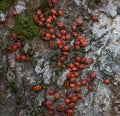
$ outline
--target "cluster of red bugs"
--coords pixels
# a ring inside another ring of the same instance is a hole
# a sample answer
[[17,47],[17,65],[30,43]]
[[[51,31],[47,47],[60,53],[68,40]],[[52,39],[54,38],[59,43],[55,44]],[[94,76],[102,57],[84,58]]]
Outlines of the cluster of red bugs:
[[[22,47],[22,43],[20,42],[19,37],[16,33],[14,33],[12,34],[13,44],[10,45],[9,50],[10,52],[14,52],[21,48]],[[17,61],[25,61],[23,62],[28,61],[30,60],[30,57],[27,55],[23,55],[25,54],[21,55],[18,53],[16,53],[15,58]]]
[[[12,44],[8,47],[8,49],[10,52],[14,52],[17,51],[15,55],[15,60],[20,61],[26,62],[31,60],[30,59],[29,55],[21,54],[17,53],[19,48],[20,50],[22,47],[22,42],[21,42],[18,34],[17,33],[13,33],[11,36],[12,40]],[[15,9],[12,13],[13,16],[17,16],[19,14]]]
[[[22,43],[20,42],[19,37],[17,33],[13,33],[12,36],[13,42],[14,42],[11,46],[10,44],[9,50],[10,52],[14,52],[18,50],[16,49],[20,49],[22,47]],[[25,54],[21,55],[18,53],[16,53],[15,58],[17,61],[22,61],[27,62],[25,61],[30,61],[30,59],[29,55],[23,55]],[[13,12],[13,16],[17,16],[19,14],[15,9]]]
[[[65,24],[62,22],[58,22],[57,25],[58,28],[55,28],[54,23],[55,22],[57,22],[58,17],[62,16],[63,15],[63,11],[61,10],[57,10],[54,8],[53,7],[56,3],[57,5],[57,0],[48,0],[48,6],[50,9],[50,15],[46,18],[42,10],[37,10],[37,12],[35,16],[33,18],[36,23],[40,28],[40,32],[42,39],[48,42],[50,47],[51,48],[58,47],[60,50],[62,54],[58,61],[57,62],[57,67],[62,68],[63,66],[64,61],[69,57],[73,49],[77,51],[82,50],[80,49],[89,45],[83,36],[79,35],[78,28],[82,26],[83,22],[81,19],[78,19],[75,24],[74,23],[71,27],[71,31],[67,31],[65,28]],[[58,104],[56,107],[53,102],[54,101],[49,100],[45,101],[44,104],[44,105],[48,110],[49,115],[56,116],[62,116],[60,115],[67,116],[72,116],[74,113],[74,109],[77,102],[77,101],[82,99],[83,97],[82,92],[81,94],[82,88],[82,87],[87,86],[89,91],[93,91],[92,81],[96,78],[96,74],[95,72],[91,72],[87,78],[83,80],[80,80],[81,72],[84,68],[85,70],[86,65],[90,65],[92,63],[92,59],[83,57],[84,56],[76,55],[75,60],[68,64],[67,67],[67,78],[64,83],[64,88],[66,89],[70,88],[71,90],[65,94],[67,95],[63,101],[63,104]],[[12,36],[13,40],[14,40],[14,44],[12,44],[9,48],[9,49],[11,52],[15,51],[20,48],[21,48],[22,44],[19,40],[19,38],[17,34],[15,32]],[[54,96],[54,99],[55,101],[60,99],[61,97],[60,93],[56,91],[54,90],[56,89],[49,89],[47,94],[51,95],[49,96]],[[30,60],[29,56],[25,55],[16,54],[14,58],[18,61],[22,60],[23,61],[28,61]],[[32,89],[36,92],[39,92],[42,88],[43,87],[39,85],[35,85]],[[18,15],[17,10],[13,11],[13,15],[16,16]],[[109,84],[110,82],[107,78],[104,82],[105,84]],[[74,40],[74,44],[73,46],[68,43],[72,40]],[[97,21],[97,18],[98,17],[94,16],[91,18],[95,21]]]
[[[81,50],[81,48],[86,47],[88,44],[84,37],[83,37],[80,35],[79,34],[78,29],[81,25],[82,27],[83,21],[80,19],[78,19],[76,23],[71,26],[71,32],[66,30],[65,28],[65,24],[62,22],[58,22],[57,25],[58,28],[56,29],[54,25],[54,22],[56,22],[58,18],[58,17],[63,15],[63,11],[61,10],[56,10],[56,9],[52,7],[52,4],[56,4],[56,2],[54,3],[54,2],[49,0],[48,3],[49,9],[50,7],[50,15],[47,17],[45,17],[44,12],[43,14],[42,10],[37,10],[36,14],[34,17],[34,19],[36,23],[40,28],[40,32],[42,39],[49,43],[50,48],[54,48],[56,45],[60,50],[62,54],[57,63],[57,67],[62,68],[63,68],[63,64],[66,59],[70,56],[70,52],[71,53],[73,48],[77,51]],[[89,76],[85,79],[80,81],[79,78],[81,74],[81,70],[85,69],[86,65],[88,65],[92,63],[92,59],[83,57],[84,56],[77,55],[74,61],[74,62],[69,63],[67,66],[68,71],[66,77],[67,75],[67,78],[64,83],[64,88],[66,89],[71,88],[71,91],[69,91],[69,95],[67,92],[67,96],[64,100],[63,105],[60,104],[55,108],[53,101],[48,100],[43,104],[47,107],[49,115],[59,116],[64,113],[64,116],[69,116],[73,115],[74,111],[74,108],[77,101],[83,98],[83,95],[80,93],[82,89],[82,86],[88,86],[88,90],[91,91],[93,91],[93,87],[91,83],[96,77],[96,73],[95,72],[91,72]],[[54,96],[54,99],[60,99],[60,97],[61,97],[59,93],[55,93],[55,91],[54,89],[50,89],[47,94],[51,95],[49,96]],[[69,41],[74,40],[74,46],[71,46],[69,42]]]
[[[66,83],[64,87],[67,88],[65,87],[69,88],[69,86],[71,87],[71,91],[68,92],[70,93],[67,93],[65,98],[63,102],[63,104],[59,104],[56,108],[54,105],[53,101],[48,100],[46,101],[45,101],[44,105],[47,107],[49,115],[59,116],[63,115],[63,116],[72,116],[74,113],[74,108],[76,103],[83,98],[83,96],[81,92],[82,91],[82,87],[86,86],[87,84],[89,85],[88,88],[89,91],[93,91],[93,87],[94,86],[90,85],[90,82],[96,78],[96,75],[93,71],[88,78],[84,80],[80,81],[76,81],[72,78],[70,79],[73,79],[71,83],[70,84],[68,80],[67,79],[68,83],[64,82]],[[50,89],[48,92],[48,93],[50,96],[54,96],[55,101],[56,99],[60,99],[60,97],[61,97],[59,93],[56,93],[55,95],[55,91],[54,89]],[[62,114],[64,113],[64,115]]]

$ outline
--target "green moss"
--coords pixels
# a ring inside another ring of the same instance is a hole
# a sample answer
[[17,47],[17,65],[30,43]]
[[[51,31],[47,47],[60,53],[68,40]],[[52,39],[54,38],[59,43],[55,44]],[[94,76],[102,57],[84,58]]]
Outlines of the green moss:
[[15,102],[17,106],[18,105],[19,106],[21,102],[21,97],[20,96],[16,96]]
[[48,0],[43,0],[45,1],[41,3],[40,8],[42,11],[42,12],[46,13],[45,12],[49,10],[48,4]]
[[41,9],[44,14],[45,17],[48,17],[50,15],[50,11],[48,5],[48,0],[44,0],[36,10],[39,9]]
[[78,30],[79,33],[83,33],[84,32],[84,28],[83,27],[79,27]]
[[15,82],[12,82],[10,85],[11,91],[14,93],[18,92],[17,91],[17,86]]
[[90,17],[86,17],[85,16],[84,21],[88,22],[92,19]]
[[1,76],[4,72],[4,67],[0,65],[0,74]]
[[43,109],[41,110],[40,111],[41,116],[46,116],[45,112]]
[[80,52],[85,53],[85,48],[84,47],[80,49]]
[[51,62],[56,62],[59,58],[59,54],[57,52],[49,56]]
[[59,69],[55,69],[55,75],[58,76],[59,76],[60,72],[60,70]]
[[100,0],[94,0],[97,6],[101,1],[102,0]]
[[35,23],[33,19],[33,14],[32,13],[28,15],[30,16],[24,18],[23,19],[21,15],[20,15],[16,17],[15,18],[15,26],[14,26],[12,30],[11,28],[11,32],[14,33],[14,32],[18,34],[20,38],[20,39],[23,43],[25,40],[30,40],[34,38],[34,37],[38,37],[39,35],[39,28]]
[[27,116],[46,116],[45,110],[41,107],[39,108],[34,107],[36,106],[30,106],[32,107],[28,107],[27,114]]
[[4,11],[8,9],[14,4],[16,0],[0,0],[0,11]]
[[35,55],[34,54],[34,52],[31,47],[29,50],[28,48],[27,54],[31,56]]

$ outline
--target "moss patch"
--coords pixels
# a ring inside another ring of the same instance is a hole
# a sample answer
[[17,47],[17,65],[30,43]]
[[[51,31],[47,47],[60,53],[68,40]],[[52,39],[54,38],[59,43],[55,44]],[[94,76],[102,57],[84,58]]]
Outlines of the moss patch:
[[40,8],[44,13],[49,10],[48,4],[48,0],[43,0],[45,1],[41,3]]
[[39,9],[41,9],[44,14],[45,17],[48,17],[50,14],[50,10],[48,6],[48,0],[43,0],[45,1],[41,2],[40,6],[35,9],[37,11]]
[[4,71],[4,67],[0,65],[0,75],[3,75]]
[[10,85],[11,90],[13,93],[17,93],[17,86],[15,82],[12,82]]
[[0,0],[0,11],[4,11],[8,9],[14,4],[16,0]]
[[16,17],[15,18],[15,25],[11,30],[12,33],[17,33],[19,36],[21,41],[30,40],[34,38],[34,37],[38,37],[39,35],[39,28],[35,23],[33,19],[33,15],[31,12],[31,15],[30,13],[28,17],[24,17],[24,18],[20,15]]
[[102,0],[95,0],[96,5],[98,5],[101,1]]

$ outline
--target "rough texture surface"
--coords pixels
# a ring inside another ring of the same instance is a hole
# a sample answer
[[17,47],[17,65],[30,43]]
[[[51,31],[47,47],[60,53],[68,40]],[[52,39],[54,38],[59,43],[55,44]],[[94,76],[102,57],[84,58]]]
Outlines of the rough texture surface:
[[[94,91],[90,93],[88,91],[86,88],[82,91],[83,95],[83,100],[78,102],[75,108],[75,112],[74,116],[120,116],[120,91],[119,93],[120,87],[120,0],[102,0],[97,6],[94,2],[94,0],[61,0],[58,2],[58,7],[61,7],[65,13],[63,17],[59,19],[68,25],[68,31],[69,29],[69,25],[79,17],[88,19],[87,18],[95,14],[98,18],[97,22],[88,21],[84,27],[84,31],[85,30],[82,34],[86,39],[89,43],[89,46],[85,48],[86,53],[84,54],[88,57],[92,57],[94,60],[93,64],[84,71],[94,70],[97,74],[97,78],[93,84],[94,86]],[[24,12],[30,9],[31,6],[35,8],[39,6],[43,0],[37,0],[33,2],[33,0],[18,0],[15,6],[11,6],[10,10],[5,12],[0,11],[0,22],[4,21],[7,16],[8,23],[4,25],[4,24],[0,23],[0,100],[0,116],[44,116],[44,108],[41,108],[42,102],[46,99],[55,99],[50,96],[45,96],[46,92],[46,88],[38,93],[33,92],[31,89],[33,85],[41,83],[50,88],[54,88],[54,80],[57,84],[58,88],[56,88],[60,93],[64,95],[64,91],[65,90],[61,89],[66,77],[65,78],[66,71],[63,71],[59,77],[54,77],[54,66],[51,66],[49,59],[48,61],[49,54],[52,54],[52,50],[49,49],[45,42],[38,38],[28,42],[28,45],[25,46],[24,50],[27,50],[29,47],[29,43],[31,42],[34,51],[34,55],[32,61],[24,63],[20,62],[16,62],[14,59],[14,53],[7,53],[3,51],[8,41],[9,37],[9,29],[14,26],[14,20],[12,16],[8,17],[14,8],[20,13],[24,16]],[[104,79],[109,78],[111,82],[107,87],[104,83]]]

